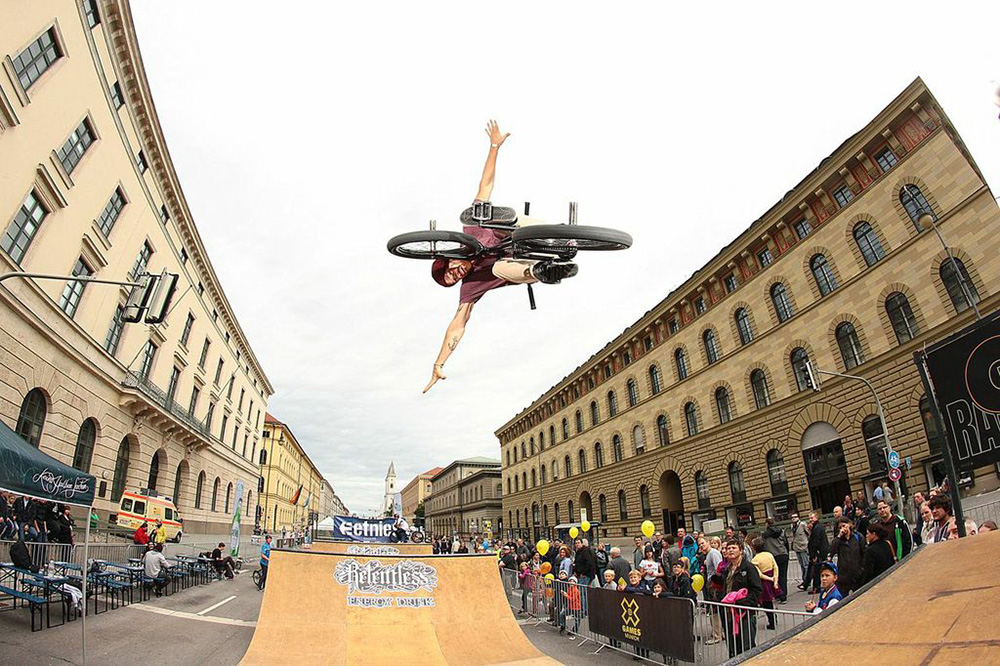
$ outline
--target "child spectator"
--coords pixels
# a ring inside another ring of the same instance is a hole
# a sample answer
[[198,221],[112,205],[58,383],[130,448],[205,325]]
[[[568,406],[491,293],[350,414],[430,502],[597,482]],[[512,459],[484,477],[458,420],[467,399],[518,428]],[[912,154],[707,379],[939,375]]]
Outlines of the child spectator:
[[566,631],[566,621],[568,614],[574,618],[574,627],[571,632],[570,640],[576,640],[575,634],[579,628],[580,618],[582,614],[582,605],[578,580],[575,576],[570,576],[567,584],[561,593],[564,600],[563,610],[560,613],[560,635]]
[[653,548],[647,547],[644,552],[644,557],[640,564],[640,569],[645,580],[651,588],[653,581],[657,578],[662,578],[665,576],[662,565],[655,558]]
[[691,585],[691,577],[684,565],[687,559],[682,557],[680,561],[676,562],[672,567],[672,573],[669,586],[669,592],[672,596],[688,598],[692,600],[696,600],[697,596]]
[[651,593],[652,589],[652,583],[646,581],[642,574],[636,570],[629,571],[629,584],[624,588],[623,592],[634,594],[643,594],[647,595]]
[[805,604],[805,611],[817,614],[840,602],[843,598],[836,584],[839,574],[837,565],[831,562],[824,562],[819,565],[821,590],[817,602],[810,601]]
[[604,582],[602,586],[605,589],[614,590],[618,590],[618,585],[614,579],[614,571],[610,569],[604,570]]
[[528,562],[521,562],[518,577],[520,582],[522,606],[521,613],[525,614],[528,612],[527,605],[528,592],[533,589],[534,581],[534,576]]

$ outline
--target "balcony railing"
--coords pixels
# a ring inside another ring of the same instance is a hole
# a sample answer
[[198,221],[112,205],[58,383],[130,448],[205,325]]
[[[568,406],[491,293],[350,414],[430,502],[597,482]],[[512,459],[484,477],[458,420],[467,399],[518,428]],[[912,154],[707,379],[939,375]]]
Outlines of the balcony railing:
[[208,424],[195,418],[193,414],[170,397],[147,377],[136,371],[130,371],[126,375],[122,385],[127,388],[136,388],[154,403],[163,408],[209,440],[213,439],[209,430]]

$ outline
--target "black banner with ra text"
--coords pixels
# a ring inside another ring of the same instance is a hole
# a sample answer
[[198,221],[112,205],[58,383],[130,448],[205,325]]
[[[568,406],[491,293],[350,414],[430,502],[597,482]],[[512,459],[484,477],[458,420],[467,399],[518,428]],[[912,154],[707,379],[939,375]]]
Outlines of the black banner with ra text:
[[926,358],[927,367],[932,381],[942,419],[945,426],[956,467],[960,470],[968,470],[1000,462],[1000,318],[994,315],[985,320],[972,325],[929,349]]
[[587,588],[589,623],[592,632],[684,661],[693,662],[695,658],[693,637],[694,605],[690,600],[681,598],[655,598],[650,596],[631,594],[599,588]]

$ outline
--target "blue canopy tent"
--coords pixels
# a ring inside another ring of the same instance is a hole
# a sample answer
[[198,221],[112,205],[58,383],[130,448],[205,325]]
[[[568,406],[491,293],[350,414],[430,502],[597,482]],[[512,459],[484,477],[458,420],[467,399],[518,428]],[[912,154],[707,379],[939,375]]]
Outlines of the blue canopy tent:
[[[83,583],[84,609],[86,609],[87,575],[89,547],[90,515],[95,497],[96,477],[80,471],[55,459],[30,444],[4,423],[0,422],[0,490],[53,502],[88,507],[84,546]],[[86,664],[86,611],[82,617],[82,645],[83,663]]]

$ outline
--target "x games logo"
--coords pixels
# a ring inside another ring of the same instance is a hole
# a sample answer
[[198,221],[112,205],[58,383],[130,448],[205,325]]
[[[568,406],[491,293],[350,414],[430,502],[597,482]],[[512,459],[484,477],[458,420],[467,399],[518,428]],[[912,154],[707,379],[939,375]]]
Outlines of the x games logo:
[[625,627],[638,627],[640,620],[638,613],[638,604],[634,598],[626,598],[621,602],[622,612],[622,617]]

